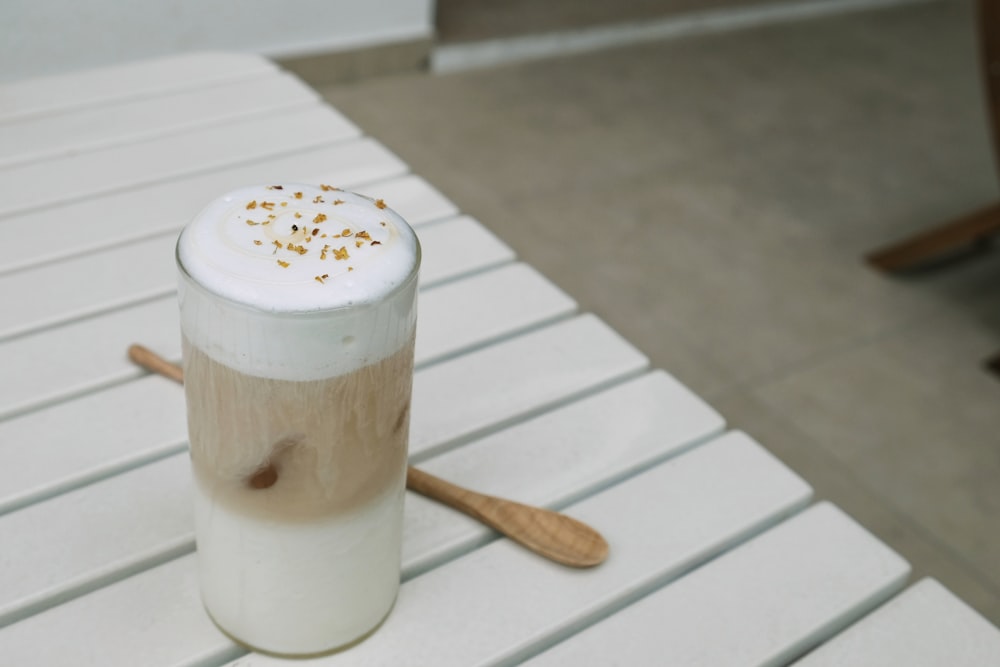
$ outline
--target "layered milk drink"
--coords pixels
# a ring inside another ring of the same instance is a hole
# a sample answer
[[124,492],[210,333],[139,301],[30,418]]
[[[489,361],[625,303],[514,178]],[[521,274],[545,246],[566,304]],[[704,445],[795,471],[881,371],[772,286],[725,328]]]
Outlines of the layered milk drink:
[[390,611],[398,589],[414,337],[416,280],[420,257],[418,240],[404,221],[382,202],[327,186],[283,184],[240,189],[213,202],[181,233],[177,248],[185,382],[194,487],[199,571],[203,601],[211,617],[231,637],[255,649],[280,654],[302,655],[326,652],[351,643],[373,630]]

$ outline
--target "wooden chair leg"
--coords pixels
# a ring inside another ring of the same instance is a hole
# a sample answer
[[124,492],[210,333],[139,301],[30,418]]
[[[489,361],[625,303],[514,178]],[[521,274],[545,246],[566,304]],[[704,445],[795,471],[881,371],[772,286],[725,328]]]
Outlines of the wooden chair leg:
[[1000,376],[1000,350],[991,357],[985,360],[984,365],[988,370],[999,376]]
[[[1000,232],[1000,202],[993,205],[887,247],[879,249],[867,255],[866,259],[872,266],[887,271],[902,271]],[[977,0],[981,70],[986,103],[989,132],[992,140],[994,157],[1000,169],[1000,0]]]
[[879,269],[890,272],[906,270],[939,256],[962,248],[991,235],[1000,233],[1000,202],[946,224],[916,235],[895,244],[874,251],[866,256],[868,263]]

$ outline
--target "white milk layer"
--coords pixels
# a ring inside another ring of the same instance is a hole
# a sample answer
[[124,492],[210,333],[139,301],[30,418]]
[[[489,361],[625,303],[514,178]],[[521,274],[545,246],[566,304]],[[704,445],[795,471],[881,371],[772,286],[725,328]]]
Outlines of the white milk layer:
[[210,203],[181,233],[177,247],[182,328],[191,342],[215,360],[247,374],[290,380],[310,380],[342,375],[391,355],[409,341],[415,319],[413,301],[421,250],[414,233],[402,218],[381,201],[325,186],[287,184],[249,187],[232,192]]
[[390,611],[398,591],[401,551],[403,489],[395,490],[356,512],[324,521],[285,523],[262,520],[235,513],[212,501],[196,482],[195,486],[196,524],[201,592],[206,608],[218,624],[232,636],[258,649],[283,654],[305,654],[325,652],[350,643],[373,629]]

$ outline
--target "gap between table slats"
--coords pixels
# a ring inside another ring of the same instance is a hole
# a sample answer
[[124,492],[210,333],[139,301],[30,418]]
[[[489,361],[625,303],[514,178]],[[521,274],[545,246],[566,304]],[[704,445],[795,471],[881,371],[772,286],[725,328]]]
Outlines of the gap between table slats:
[[980,667],[1000,664],[1000,630],[934,579],[924,578],[905,591],[795,663],[795,667],[840,667],[857,663],[862,656],[867,664],[914,667]]

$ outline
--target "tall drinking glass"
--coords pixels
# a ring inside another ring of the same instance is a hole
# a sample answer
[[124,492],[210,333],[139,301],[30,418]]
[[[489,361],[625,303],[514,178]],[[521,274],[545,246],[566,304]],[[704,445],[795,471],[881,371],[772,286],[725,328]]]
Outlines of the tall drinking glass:
[[256,650],[287,655],[309,655],[341,648],[371,633],[390,611],[398,589],[416,312],[415,299],[421,248],[409,225],[382,202],[327,186],[284,184],[240,189],[211,202],[181,233],[177,248],[186,399],[195,495],[197,553],[203,603],[216,624],[234,639]]

